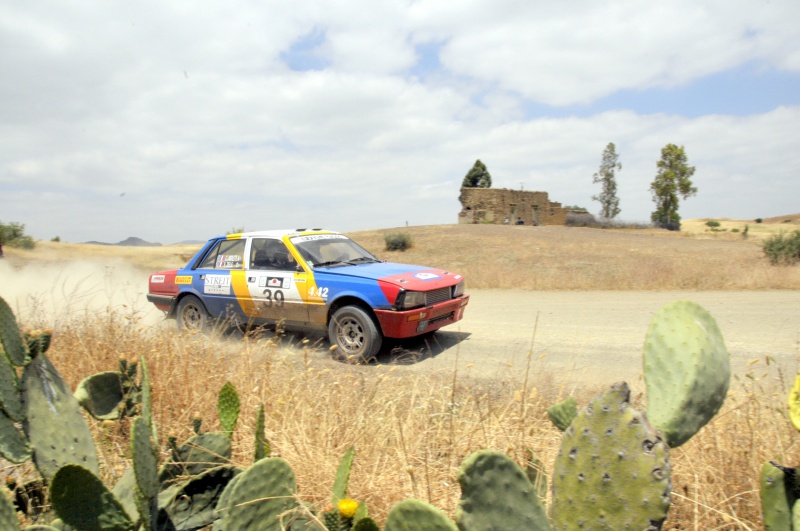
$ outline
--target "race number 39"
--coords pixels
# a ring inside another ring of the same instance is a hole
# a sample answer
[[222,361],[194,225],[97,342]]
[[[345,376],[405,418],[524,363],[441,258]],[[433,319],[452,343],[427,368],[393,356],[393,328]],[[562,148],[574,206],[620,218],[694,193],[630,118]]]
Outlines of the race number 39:
[[279,290],[274,290],[266,289],[262,292],[265,298],[264,302],[267,308],[274,307],[284,307],[284,295],[283,291]]

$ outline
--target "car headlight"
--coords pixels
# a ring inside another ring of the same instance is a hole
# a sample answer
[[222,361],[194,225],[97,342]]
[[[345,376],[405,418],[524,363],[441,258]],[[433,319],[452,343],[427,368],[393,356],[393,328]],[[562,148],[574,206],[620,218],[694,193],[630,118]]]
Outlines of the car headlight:
[[403,310],[417,307],[424,306],[426,302],[426,296],[425,292],[403,291],[398,297],[396,304],[396,308]]
[[453,293],[452,297],[455,298],[462,296],[465,292],[465,282],[464,280],[460,281],[457,285],[453,287]]

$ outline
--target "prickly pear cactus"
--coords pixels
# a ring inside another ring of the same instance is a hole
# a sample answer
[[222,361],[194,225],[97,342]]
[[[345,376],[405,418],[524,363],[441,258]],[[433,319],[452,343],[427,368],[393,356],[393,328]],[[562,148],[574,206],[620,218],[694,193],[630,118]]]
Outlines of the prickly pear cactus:
[[[174,529],[178,531],[198,529],[211,524],[218,518],[215,510],[222,493],[233,478],[242,472],[240,468],[230,465],[210,469],[199,475],[170,487],[160,493],[158,505],[161,509],[159,519],[161,529]],[[171,525],[164,525],[168,520]]]
[[334,506],[341,500],[346,498],[347,488],[351,469],[355,453],[355,449],[351,446],[345,453],[337,470],[333,487],[332,502]]
[[583,408],[564,434],[560,450],[556,458],[552,481],[554,530],[582,529],[617,529],[659,530],[665,519],[670,504],[671,472],[668,449],[659,432],[650,426],[645,416],[631,407],[629,403],[630,390],[625,382],[614,385]]
[[83,531],[128,531],[133,529],[134,525],[121,505],[95,475],[88,470],[78,465],[71,464],[63,467],[54,475],[50,487],[51,502],[56,512],[65,523]]
[[46,480],[51,480],[58,469],[65,464],[72,463],[79,464],[94,473],[98,474],[98,459],[91,432],[69,387],[44,353],[40,354],[26,366],[22,378],[23,400],[25,407],[26,418],[24,428],[33,451],[33,459],[39,471]]
[[263,404],[260,404],[259,407],[257,417],[255,433],[255,443],[254,462],[264,458],[270,453],[270,444],[266,438],[265,429],[265,413]]
[[221,389],[218,396],[218,414],[222,431],[231,437],[234,431],[240,411],[240,403],[238,395],[232,383],[226,382]]
[[11,363],[16,366],[23,366],[27,360],[27,352],[15,317],[11,309],[4,299],[0,298],[0,343],[7,356]]
[[217,506],[217,512],[223,516],[220,528],[230,531],[245,531],[255,529],[263,531],[279,531],[283,528],[279,516],[290,511],[298,504],[295,499],[296,483],[294,472],[284,459],[270,456],[259,461],[239,475],[229,494],[223,494],[228,507]]
[[151,440],[151,434],[146,420],[141,417],[134,418],[131,445],[132,449],[133,465],[137,486],[142,495],[148,498],[152,498],[156,496],[159,490],[160,486],[158,479],[158,457]]
[[503,453],[489,450],[482,450],[474,453],[463,462],[458,478],[462,492],[455,514],[457,525],[463,531],[521,529],[536,531],[550,530],[548,519],[534,487],[520,467],[511,459]]
[[687,301],[675,301],[665,306],[651,321],[644,345],[644,374],[647,390],[647,415],[654,426],[663,432],[670,447],[675,448],[683,444],[702,428],[719,410],[725,400],[730,380],[730,358],[721,333],[713,317],[698,304]]
[[387,516],[384,531],[458,531],[457,526],[439,509],[423,501],[415,499],[407,499],[399,502],[392,507]]
[[3,410],[0,410],[0,456],[13,463],[21,463],[27,461],[31,456],[31,449],[27,439],[18,431],[13,420],[9,418]]
[[95,418],[99,420],[115,420],[120,418],[121,405],[125,395],[122,384],[123,374],[113,371],[106,371],[86,377],[79,383],[74,394],[79,403]]
[[17,517],[15,508],[7,493],[6,489],[0,489],[0,529],[9,530],[19,529],[19,523]]
[[366,517],[362,519],[355,522],[353,526],[352,531],[381,531],[378,525],[372,518]]
[[570,397],[554,405],[547,409],[548,416],[551,421],[557,428],[563,432],[570,424],[577,414],[577,402],[575,398],[571,396]]
[[159,473],[159,480],[162,484],[170,481],[180,476],[189,476],[198,475],[207,469],[229,463],[232,453],[231,439],[225,433],[209,432],[193,436],[176,449],[177,453],[176,458],[164,463]]
[[791,490],[787,486],[787,478],[786,469],[771,462],[765,462],[762,466],[760,482],[760,494],[765,527],[767,531],[787,531],[792,529],[793,507],[797,502]]
[[14,421],[19,422],[24,419],[24,409],[19,394],[17,374],[5,354],[0,351],[0,408]]

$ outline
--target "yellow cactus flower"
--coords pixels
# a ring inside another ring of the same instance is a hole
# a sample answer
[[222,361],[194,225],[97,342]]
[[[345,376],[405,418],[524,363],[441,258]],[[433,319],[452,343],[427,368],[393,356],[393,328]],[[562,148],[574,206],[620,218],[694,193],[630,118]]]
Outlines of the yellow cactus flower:
[[350,499],[342,499],[337,503],[337,507],[340,514],[342,518],[349,519],[353,518],[358,508],[359,504],[357,501]]

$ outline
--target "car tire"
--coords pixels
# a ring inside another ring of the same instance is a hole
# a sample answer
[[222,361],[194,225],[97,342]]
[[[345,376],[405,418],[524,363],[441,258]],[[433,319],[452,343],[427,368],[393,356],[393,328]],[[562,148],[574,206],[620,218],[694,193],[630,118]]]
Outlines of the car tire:
[[369,361],[379,352],[383,338],[371,316],[362,309],[356,306],[345,306],[335,311],[328,324],[328,336],[336,358],[347,362],[358,363]]
[[192,295],[187,295],[179,301],[176,311],[176,319],[179,330],[200,331],[206,332],[210,325],[211,317],[202,302],[196,297]]

